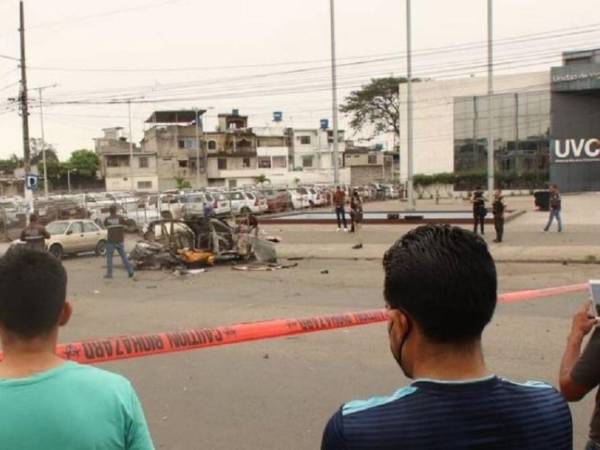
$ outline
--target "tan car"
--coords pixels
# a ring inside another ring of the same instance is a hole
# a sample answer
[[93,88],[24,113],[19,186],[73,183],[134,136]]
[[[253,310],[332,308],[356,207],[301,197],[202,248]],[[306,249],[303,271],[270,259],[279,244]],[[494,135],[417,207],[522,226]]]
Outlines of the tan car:
[[100,228],[94,221],[85,219],[81,220],[61,220],[52,222],[45,227],[52,237],[46,240],[46,245],[49,252],[58,258],[66,254],[74,254],[93,251],[98,256],[103,256],[106,254],[107,234],[107,230]]

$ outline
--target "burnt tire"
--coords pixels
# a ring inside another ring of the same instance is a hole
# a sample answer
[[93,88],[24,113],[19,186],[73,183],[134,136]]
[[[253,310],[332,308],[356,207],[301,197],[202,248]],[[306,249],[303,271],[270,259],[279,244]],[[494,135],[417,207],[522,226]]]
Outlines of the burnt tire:
[[59,244],[52,244],[48,251],[51,255],[60,260],[64,256],[64,252],[63,247]]

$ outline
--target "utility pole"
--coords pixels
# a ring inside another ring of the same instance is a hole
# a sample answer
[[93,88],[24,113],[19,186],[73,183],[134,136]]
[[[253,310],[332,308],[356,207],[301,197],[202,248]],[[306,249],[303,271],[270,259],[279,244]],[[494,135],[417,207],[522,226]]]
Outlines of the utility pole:
[[[27,188],[27,176],[30,171],[30,146],[28,114],[28,96],[26,70],[24,16],[24,8],[23,1],[20,0],[19,6],[20,16],[20,53],[21,59],[20,63],[21,73],[21,93],[20,97],[22,121],[23,139],[24,167],[25,176],[24,189],[24,195],[28,208],[28,212],[31,213],[33,209],[33,192]],[[27,214],[27,224],[29,221],[29,214]]]
[[133,163],[133,139],[132,128],[131,105],[131,99],[128,99],[128,110],[129,132],[129,146],[130,166],[131,192],[135,192]]
[[494,172],[495,168],[494,145],[493,120],[493,96],[494,92],[493,83],[493,0],[488,0],[487,4],[488,26],[488,116],[487,163],[487,180],[489,196],[492,198],[494,187]]
[[407,68],[407,155],[407,180],[408,202],[408,210],[415,210],[415,204],[413,178],[414,171],[413,150],[413,109],[412,86],[412,47],[411,24],[411,0],[406,0],[406,14]]
[[52,85],[44,86],[36,88],[38,90],[39,94],[40,117],[41,127],[42,150],[43,160],[44,190],[45,198],[48,198],[49,193],[48,189],[47,166],[46,152],[45,135],[44,123],[43,110],[43,99],[42,101],[43,90],[49,88],[56,87],[57,83]]
[[199,112],[198,108],[195,108],[196,117],[195,126],[195,130],[196,152],[196,189],[200,189],[200,152],[199,129]]
[[339,149],[338,142],[338,115],[337,92],[336,54],[335,33],[335,13],[334,0],[330,0],[330,12],[331,34],[331,58],[332,80],[332,108],[333,130],[333,152],[334,156],[333,159],[334,183],[335,185],[339,184],[339,162],[338,153]]

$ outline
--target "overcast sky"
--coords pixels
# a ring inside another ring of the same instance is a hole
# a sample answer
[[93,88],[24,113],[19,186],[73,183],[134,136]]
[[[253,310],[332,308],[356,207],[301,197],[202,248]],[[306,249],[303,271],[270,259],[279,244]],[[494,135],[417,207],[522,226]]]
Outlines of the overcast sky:
[[[232,0],[224,1],[164,0],[102,0],[25,0],[29,88],[59,84],[44,91],[46,140],[56,146],[62,159],[77,148],[93,148],[93,138],[100,136],[102,127],[127,126],[127,104],[92,105],[88,102],[134,97],[134,101],[154,101],[132,106],[134,140],[141,139],[144,121],[154,109],[208,107],[208,128],[214,128],[216,114],[236,108],[250,116],[250,125],[259,126],[269,123],[272,111],[283,111],[288,126],[317,126],[319,119],[331,117],[328,60],[330,56],[329,0]],[[495,34],[500,72],[542,70],[559,62],[561,50],[600,47],[600,14],[597,0],[495,0]],[[340,66],[340,99],[372,77],[405,74],[405,0],[336,0],[337,48]],[[416,76],[445,77],[485,75],[486,0],[413,0],[413,41]],[[20,119],[6,99],[18,95],[18,62],[0,57],[0,157],[22,152]],[[0,55],[18,57],[18,0],[0,0]],[[31,137],[40,137],[39,108],[32,108],[30,120]]]

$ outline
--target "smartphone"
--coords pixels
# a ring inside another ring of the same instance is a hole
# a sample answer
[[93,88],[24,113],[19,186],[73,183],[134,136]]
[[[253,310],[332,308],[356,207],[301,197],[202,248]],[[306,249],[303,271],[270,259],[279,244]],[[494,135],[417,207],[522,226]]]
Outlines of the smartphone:
[[600,317],[600,280],[589,280],[590,290],[591,295],[593,300],[596,311],[596,312]]

